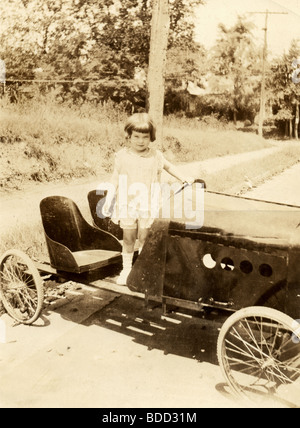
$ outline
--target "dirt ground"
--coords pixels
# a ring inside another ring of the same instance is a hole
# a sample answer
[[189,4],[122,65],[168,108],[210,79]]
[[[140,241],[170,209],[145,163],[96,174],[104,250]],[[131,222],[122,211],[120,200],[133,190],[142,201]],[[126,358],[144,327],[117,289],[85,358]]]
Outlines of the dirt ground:
[[[216,343],[220,325],[219,321],[207,322],[200,317],[195,317],[179,312],[163,315],[160,307],[145,308],[142,296],[131,293],[125,288],[114,288],[111,283],[102,283],[102,288],[84,286],[72,292],[67,298],[46,307],[40,319],[32,326],[17,325],[6,313],[0,318],[5,327],[5,338],[0,345],[0,407],[37,408],[41,407],[98,408],[195,408],[286,407],[292,407],[290,402],[280,401],[262,402],[258,404],[246,403],[234,397],[226,386],[216,359]],[[256,189],[249,189],[245,196],[300,205],[299,183],[300,179],[300,163]],[[63,190],[76,195],[90,187],[91,183],[78,182],[70,190],[59,185],[32,191],[35,196],[28,202],[28,194],[18,194],[19,204],[17,210],[15,197],[1,198],[1,225],[6,227],[8,217],[11,225],[18,220],[14,217],[30,202],[31,212],[37,210],[35,206],[41,195],[52,194],[54,189],[61,194]],[[31,215],[26,209],[22,221]]]

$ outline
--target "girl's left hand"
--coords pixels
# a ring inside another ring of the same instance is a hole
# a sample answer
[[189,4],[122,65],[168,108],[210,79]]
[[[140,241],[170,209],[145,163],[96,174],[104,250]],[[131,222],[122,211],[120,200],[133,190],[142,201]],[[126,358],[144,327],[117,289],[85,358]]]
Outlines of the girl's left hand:
[[195,178],[193,177],[187,177],[184,179],[184,183],[186,183],[190,185],[194,183],[195,182]]

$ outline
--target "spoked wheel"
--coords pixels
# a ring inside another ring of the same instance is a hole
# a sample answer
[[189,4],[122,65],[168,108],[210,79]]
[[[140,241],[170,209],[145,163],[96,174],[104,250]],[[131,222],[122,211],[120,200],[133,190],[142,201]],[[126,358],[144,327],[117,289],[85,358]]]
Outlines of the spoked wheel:
[[299,397],[300,369],[300,325],[290,317],[276,310],[265,307],[249,307],[238,311],[229,317],[221,328],[218,340],[217,351],[219,363],[224,376],[233,391],[241,396],[255,400],[272,395],[292,402]]
[[24,253],[18,250],[9,250],[2,255],[0,259],[0,297],[8,314],[21,323],[28,324],[32,324],[39,316],[42,309],[44,296],[43,287],[43,283],[38,271],[31,259]]

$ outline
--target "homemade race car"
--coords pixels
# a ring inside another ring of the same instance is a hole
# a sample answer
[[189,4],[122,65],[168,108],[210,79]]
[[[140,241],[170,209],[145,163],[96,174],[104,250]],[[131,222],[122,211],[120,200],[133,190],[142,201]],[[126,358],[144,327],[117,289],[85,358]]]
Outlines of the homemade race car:
[[[186,228],[186,219],[168,218],[157,218],[151,228],[141,254],[137,257],[127,281],[129,290],[143,294],[147,305],[152,301],[161,304],[163,312],[174,307],[204,315],[210,311],[226,314],[226,319],[220,331],[217,346],[217,354],[221,369],[232,390],[239,394],[249,396],[264,394],[284,394],[287,389],[298,387],[300,371],[300,279],[300,207],[223,194],[204,190],[204,225],[198,228]],[[93,226],[85,220],[74,202],[67,198],[58,196],[48,197],[42,200],[40,206],[41,214],[49,256],[49,262],[34,262],[25,254],[16,250],[7,251],[1,258],[0,264],[1,276],[0,296],[8,313],[21,323],[31,324],[38,318],[43,306],[43,274],[51,274],[88,283],[111,274],[110,266],[121,266],[122,230],[109,219],[100,215],[105,196],[94,190],[87,195],[93,222]],[[171,199],[172,204],[182,204],[182,192],[176,192]]]

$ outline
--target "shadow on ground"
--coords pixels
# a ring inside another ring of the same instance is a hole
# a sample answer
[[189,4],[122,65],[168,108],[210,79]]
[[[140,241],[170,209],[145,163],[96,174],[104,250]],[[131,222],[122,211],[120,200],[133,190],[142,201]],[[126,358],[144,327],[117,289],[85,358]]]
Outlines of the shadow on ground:
[[97,325],[121,334],[132,337],[133,341],[144,346],[149,350],[156,349],[161,350],[165,354],[171,354],[194,359],[200,362],[205,361],[217,365],[216,347],[217,339],[222,320],[218,318],[214,319],[214,315],[207,314],[208,318],[204,319],[201,314],[189,312],[174,308],[164,315],[160,304],[150,303],[147,308],[143,299],[136,297],[111,292],[111,297],[107,303],[84,320],[78,320],[78,313],[87,305],[81,299],[70,304],[67,312],[65,307],[59,307],[54,310],[70,320],[86,326]]
[[[173,307],[164,315],[161,305],[151,302],[146,308],[144,299],[135,296],[99,289],[93,291],[83,292],[78,297],[68,304],[57,307],[54,311],[67,320],[86,327],[97,326],[131,338],[133,342],[143,346],[148,351],[157,350],[162,351],[165,356],[169,354],[201,362],[211,363],[219,371],[216,349],[219,331],[229,313],[212,310],[204,313],[188,311]],[[217,383],[214,389],[233,403],[237,400],[226,383]],[[290,407],[296,407],[283,399],[273,397],[272,400],[276,400],[279,406]],[[257,407],[254,403],[250,403],[250,407]],[[47,320],[47,311],[43,315]],[[274,401],[270,402],[274,407]]]

